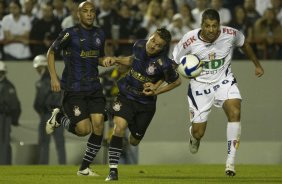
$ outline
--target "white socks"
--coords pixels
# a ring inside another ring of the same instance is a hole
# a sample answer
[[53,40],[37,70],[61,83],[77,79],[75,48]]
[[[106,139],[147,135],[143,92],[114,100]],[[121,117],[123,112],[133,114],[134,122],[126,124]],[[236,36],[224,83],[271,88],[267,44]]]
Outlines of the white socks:
[[227,157],[226,164],[234,164],[235,160],[236,151],[239,145],[240,138],[241,132],[241,122],[228,122],[227,127]]

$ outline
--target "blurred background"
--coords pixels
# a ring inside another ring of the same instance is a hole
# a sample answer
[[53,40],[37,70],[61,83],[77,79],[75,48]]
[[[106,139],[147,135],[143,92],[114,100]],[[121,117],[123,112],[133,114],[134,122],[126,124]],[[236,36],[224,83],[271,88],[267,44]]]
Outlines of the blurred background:
[[[97,16],[95,24],[105,31],[107,40],[105,49],[108,56],[130,55],[133,43],[138,39],[145,39],[158,27],[165,27],[170,30],[172,35],[171,50],[177,41],[187,32],[200,26],[202,12],[207,8],[211,7],[219,11],[222,24],[233,27],[243,32],[248,42],[250,42],[265,70],[265,75],[261,78],[257,79],[254,74],[254,66],[242,53],[238,48],[234,50],[232,69],[238,81],[243,99],[242,108],[242,135],[236,163],[249,164],[282,164],[282,125],[281,120],[282,88],[281,84],[282,52],[281,26],[282,20],[282,0],[238,0],[234,1],[222,0],[93,0],[96,6]],[[36,95],[36,83],[39,77],[32,63],[34,57],[40,54],[45,54],[50,46],[61,30],[77,24],[76,12],[79,1],[67,0],[18,0],[0,0],[0,58],[7,66],[0,71],[4,71],[7,78],[12,82],[21,105],[21,114],[17,125],[7,129],[0,128],[0,136],[10,132],[11,162],[1,164],[39,164],[39,116],[33,108],[34,99]],[[157,111],[143,141],[133,153],[138,158],[133,164],[145,164],[224,163],[226,154],[226,127],[227,121],[221,109],[212,109],[205,137],[204,136],[198,155],[191,155],[188,148],[189,132],[188,133],[189,122],[187,96],[187,89],[189,80],[183,78],[183,82],[181,86],[170,92],[159,96]],[[66,164],[79,164],[84,153],[87,137],[81,139],[64,131],[66,154]],[[101,72],[108,75],[101,75],[108,101],[112,99],[114,93],[109,92],[115,85],[112,69],[99,68]],[[106,124],[104,143],[95,162],[101,164],[107,164],[107,152],[108,136],[112,124],[109,120]],[[56,147],[51,137],[49,162],[47,164],[59,164]],[[58,72],[62,72],[63,66],[62,57],[58,55],[56,65]],[[4,158],[4,152],[0,149],[0,157]],[[0,125],[5,121],[0,119]],[[1,94],[0,100],[4,98]],[[156,146],[159,151],[155,151]]]

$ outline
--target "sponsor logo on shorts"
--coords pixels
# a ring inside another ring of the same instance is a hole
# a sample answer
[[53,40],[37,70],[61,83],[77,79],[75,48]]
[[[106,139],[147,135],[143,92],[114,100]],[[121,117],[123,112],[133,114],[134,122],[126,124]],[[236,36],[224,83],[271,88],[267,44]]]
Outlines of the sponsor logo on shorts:
[[122,104],[119,102],[114,102],[113,106],[113,110],[118,111],[120,111]]
[[78,116],[82,113],[81,112],[78,106],[74,106],[73,111],[74,111],[74,115],[77,116]]
[[212,90],[214,91],[218,91],[216,90],[222,86],[220,85],[224,85],[230,82],[229,80],[224,80],[219,84],[217,84],[212,87],[213,88],[202,90],[204,91],[196,91],[196,95],[199,96],[203,95],[204,94],[210,94]]

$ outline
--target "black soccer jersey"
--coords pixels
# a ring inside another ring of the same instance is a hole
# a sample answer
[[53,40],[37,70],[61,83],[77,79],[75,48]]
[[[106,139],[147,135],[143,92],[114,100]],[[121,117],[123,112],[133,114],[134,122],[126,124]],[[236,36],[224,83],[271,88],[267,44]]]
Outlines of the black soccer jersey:
[[139,102],[145,104],[155,103],[157,98],[154,96],[146,96],[142,93],[143,89],[143,83],[150,82],[155,83],[162,79],[168,83],[172,83],[178,79],[178,74],[175,70],[172,65],[173,61],[166,56],[165,54],[161,54],[151,57],[146,54],[146,44],[147,40],[140,40],[135,43],[133,47],[133,61],[131,70],[127,74],[127,75],[118,81],[118,85],[120,93],[128,98]]
[[61,87],[66,91],[91,91],[101,89],[101,86],[98,75],[98,58],[105,56],[104,51],[105,37],[103,31],[97,27],[93,27],[91,30],[87,30],[82,27],[78,25],[64,30],[60,33],[59,37],[56,39],[52,45],[52,49],[56,52],[62,51],[65,64],[65,69],[64,69],[61,81]]

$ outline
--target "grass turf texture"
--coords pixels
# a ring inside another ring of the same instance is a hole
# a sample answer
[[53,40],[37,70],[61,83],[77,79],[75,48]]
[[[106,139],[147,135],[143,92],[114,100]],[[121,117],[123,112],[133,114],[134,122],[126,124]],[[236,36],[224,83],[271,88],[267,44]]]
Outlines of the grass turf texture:
[[[282,165],[236,165],[237,172],[235,177],[229,177],[225,176],[224,165],[133,165],[119,165],[119,180],[114,183],[131,184],[177,184],[175,183],[184,184],[188,183],[190,184],[219,183],[223,183],[227,184],[232,183],[246,183],[250,184],[267,183],[271,184],[278,183],[282,183]],[[76,173],[78,166],[0,166],[0,184],[90,184],[105,183],[105,179],[108,173],[108,165],[96,165],[91,168],[102,176],[96,177],[77,176]]]

